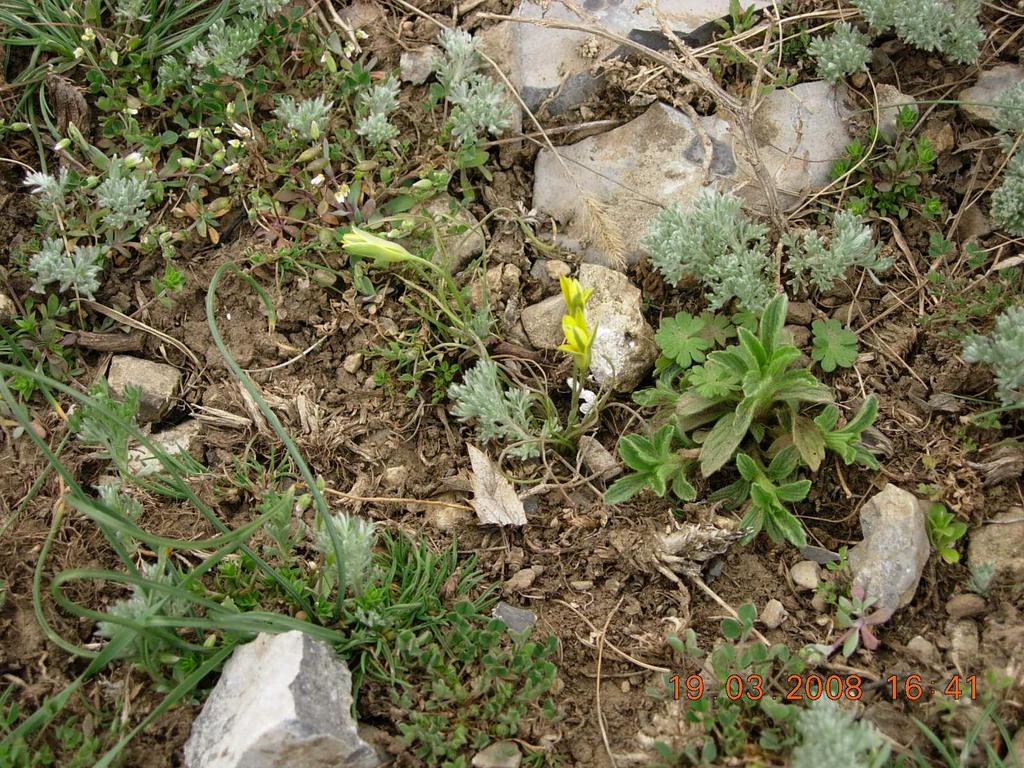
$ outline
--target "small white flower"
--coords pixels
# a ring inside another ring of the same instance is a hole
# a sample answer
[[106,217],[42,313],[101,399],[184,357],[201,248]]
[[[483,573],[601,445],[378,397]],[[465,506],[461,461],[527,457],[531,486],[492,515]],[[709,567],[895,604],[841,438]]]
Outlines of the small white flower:
[[96,38],[96,33],[91,27],[86,29],[80,37],[81,42],[90,42]]
[[238,162],[234,162],[224,168],[224,173],[229,174],[234,174],[239,170],[240,166]]
[[242,139],[249,140],[252,136],[252,131],[247,127],[235,122],[231,126],[236,135]]
[[322,174],[318,174],[310,180],[310,184],[315,187],[319,186],[324,183],[325,178]]
[[[583,387],[580,392],[580,396],[579,409],[581,414],[586,415],[593,409],[596,404],[597,398],[597,393]],[[566,381],[570,388],[574,388],[577,386],[574,378],[568,377]]]
[[73,50],[73,55],[76,60],[83,58],[85,54],[85,49],[80,46]]
[[124,161],[127,166],[131,168],[136,166],[140,164],[143,160],[143,156],[137,151],[133,151],[125,157]]

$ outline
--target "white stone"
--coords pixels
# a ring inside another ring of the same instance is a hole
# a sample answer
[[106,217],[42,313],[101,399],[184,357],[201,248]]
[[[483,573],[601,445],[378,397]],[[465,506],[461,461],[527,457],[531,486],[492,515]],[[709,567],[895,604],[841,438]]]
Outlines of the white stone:
[[773,629],[779,627],[789,615],[782,603],[776,599],[771,599],[765,605],[761,612],[760,619],[763,624],[768,628]]
[[356,352],[348,355],[344,358],[342,366],[345,371],[353,375],[360,370],[363,364],[364,358],[363,353]]
[[435,46],[431,45],[425,47],[404,51],[400,56],[400,74],[402,81],[414,84],[422,84],[430,77],[433,71],[433,63],[440,55],[440,49]]
[[979,636],[977,623],[970,619],[951,620],[947,633],[950,638],[950,657],[954,665],[961,670],[971,668],[978,657],[979,651]]
[[352,719],[351,675],[329,646],[294,630],[278,635],[260,634],[253,642],[237,647],[222,671],[221,677],[192,726],[191,734],[184,748],[186,767],[198,768],[374,768],[380,764],[374,750],[358,736],[356,722]]
[[588,472],[605,480],[613,478],[622,473],[622,468],[615,456],[595,438],[589,435],[583,435],[579,440],[578,457]]
[[140,389],[137,419],[140,423],[149,423],[158,421],[167,413],[179,391],[181,383],[181,372],[175,367],[168,364],[155,362],[127,355],[115,355],[111,360],[107,376],[108,384],[112,394],[122,398],[127,387],[132,386]]
[[590,372],[598,384],[618,392],[631,392],[646,378],[659,354],[654,338],[653,328],[647,323],[641,311],[641,292],[623,273],[594,264],[583,264],[578,272],[581,288],[593,290],[585,308],[588,324],[596,329],[592,350]]
[[892,612],[910,603],[915,593],[922,573],[931,551],[927,533],[925,512],[921,503],[915,496],[893,484],[889,485],[866,502],[859,513],[864,540],[849,550],[848,560],[853,579],[853,587],[863,589],[866,597],[873,600],[872,610],[887,610]]
[[[202,434],[202,424],[197,420],[191,419],[149,437],[156,447],[169,457],[175,457],[187,454],[198,460],[202,458],[203,443]],[[160,460],[146,446],[138,445],[131,448],[129,452],[128,469],[141,477],[161,472],[162,467]]]
[[519,768],[522,761],[522,755],[516,743],[512,741],[499,741],[489,745],[474,756],[471,762],[472,768]]
[[795,585],[800,589],[805,590],[815,590],[820,580],[821,569],[820,565],[816,562],[808,560],[797,562],[790,570],[790,576]]
[[[511,26],[512,42],[510,76],[528,107],[536,109],[546,102],[548,111],[555,115],[562,114],[579,106],[600,88],[600,78],[591,71],[597,61],[631,52],[604,38],[581,31],[552,28],[517,22]],[[706,38],[714,21],[729,15],[729,0],[660,0],[656,4],[639,0],[580,0],[579,5],[588,16],[583,19],[559,0],[523,0],[514,13],[520,18],[553,20],[594,25],[653,48],[668,47],[655,12],[660,15],[670,29],[694,42]],[[755,0],[750,4],[759,9],[771,4],[765,0]]]
[[582,254],[586,262],[619,268],[636,261],[642,253],[640,242],[654,216],[670,203],[689,204],[705,186],[717,179],[730,178],[736,169],[725,122],[714,117],[700,117],[700,124],[711,142],[713,155],[707,180],[703,173],[704,143],[688,116],[658,101],[637,118],[623,126],[567,146],[541,150],[536,160],[533,206],[559,222],[559,244],[565,249]]
[[981,73],[976,84],[960,92],[958,100],[961,111],[973,122],[990,126],[996,114],[996,104],[1009,88],[1024,80],[1024,67],[1014,64],[1003,64]]

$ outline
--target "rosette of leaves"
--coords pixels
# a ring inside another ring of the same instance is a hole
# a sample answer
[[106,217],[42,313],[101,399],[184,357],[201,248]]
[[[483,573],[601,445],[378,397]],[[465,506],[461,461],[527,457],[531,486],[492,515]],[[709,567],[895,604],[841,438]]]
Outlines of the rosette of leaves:
[[877,401],[870,397],[846,425],[839,427],[839,409],[833,403],[832,389],[818,381],[809,370],[794,367],[801,351],[784,341],[783,330],[788,300],[782,293],[768,303],[755,330],[741,325],[736,328],[737,343],[706,354],[704,362],[678,374],[671,388],[663,379],[656,390],[638,393],[637,401],[656,404],[671,418],[671,430],[664,426],[649,440],[623,439],[619,447],[625,462],[638,471],[608,488],[612,503],[628,491],[627,498],[647,486],[661,495],[670,487],[684,491],[677,496],[685,500],[692,488],[687,473],[698,468],[702,476],[709,479],[732,462],[740,478],[711,495],[735,505],[749,504],[744,522],[749,538],[764,529],[774,541],[787,540],[801,547],[807,542],[804,530],[787,506],[805,498],[811,484],[798,475],[801,468],[818,471],[828,450],[836,454],[847,464],[857,463],[875,469],[879,464],[861,442],[862,432],[872,424],[877,413]]

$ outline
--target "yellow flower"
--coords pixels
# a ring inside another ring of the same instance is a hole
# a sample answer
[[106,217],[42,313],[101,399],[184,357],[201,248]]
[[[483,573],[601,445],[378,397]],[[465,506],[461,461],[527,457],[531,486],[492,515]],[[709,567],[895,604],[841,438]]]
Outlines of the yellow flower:
[[354,227],[342,237],[343,248],[351,254],[365,258],[374,260],[376,266],[380,266],[386,263],[398,263],[415,260],[414,256],[400,244],[394,242]]
[[585,316],[585,305],[591,294],[593,289],[583,289],[576,279],[561,277],[560,283],[567,310],[562,318],[562,326],[566,341],[558,349],[574,356],[575,367],[584,374],[589,367],[593,342],[596,334],[596,328],[590,328]]
[[560,286],[567,309],[567,314],[572,314],[583,313],[586,302],[592,293],[592,289],[583,289],[578,279],[560,276]]

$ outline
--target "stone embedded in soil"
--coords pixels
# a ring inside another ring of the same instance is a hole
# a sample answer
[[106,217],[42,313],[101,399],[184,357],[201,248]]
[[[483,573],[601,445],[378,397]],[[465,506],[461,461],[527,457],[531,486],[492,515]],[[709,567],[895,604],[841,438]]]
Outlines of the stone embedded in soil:
[[[544,27],[526,22],[511,23],[511,44],[510,77],[528,107],[534,110],[544,104],[551,115],[563,114],[577,107],[598,91],[601,84],[600,77],[591,71],[599,61],[629,53],[628,49],[602,37],[581,31]],[[582,19],[564,3],[523,0],[514,11],[516,16],[527,19],[542,19],[596,25],[607,31],[656,49],[668,47],[653,6],[669,28],[691,43],[706,39],[715,28],[714,21],[729,15],[729,0],[661,0],[656,5],[639,0],[604,0],[580,2],[588,17]],[[754,0],[753,7],[760,8],[771,4],[764,0]]]
[[[805,195],[821,189],[830,184],[830,173],[833,163],[844,155],[846,146],[852,140],[851,123],[857,112],[857,106],[851,106],[846,86],[835,86],[822,81],[810,81],[770,92],[762,101],[753,119],[753,133],[758,146],[758,154],[769,176],[775,181],[781,206],[785,209],[793,208]],[[765,196],[751,165],[741,154],[737,176],[741,185],[737,192],[755,209],[764,208]],[[910,98],[893,89],[882,96],[880,116],[883,132],[893,124],[900,105],[909,102]]]
[[447,532],[472,522],[474,518],[473,513],[460,508],[444,506],[429,506],[424,513],[424,521],[438,531]]
[[760,614],[760,620],[762,624],[768,628],[773,629],[779,627],[789,615],[782,603],[776,599],[771,599],[765,605]]
[[174,366],[125,355],[115,355],[112,359],[108,370],[107,379],[111,392],[118,397],[122,397],[127,387],[132,386],[140,389],[137,419],[140,423],[151,423],[159,421],[170,409],[179,391],[181,384],[181,372]]
[[996,568],[996,577],[1019,581],[1024,580],[1024,508],[1017,507],[996,515],[984,525],[971,533],[968,548],[968,565],[973,568],[983,563],[990,563]]
[[958,99],[961,110],[972,122],[983,125],[991,125],[997,111],[996,104],[1006,91],[1024,79],[1024,66],[1013,64],[1002,64],[982,73],[974,85],[960,92]]
[[[190,419],[149,437],[154,444],[168,456],[173,457],[187,454],[200,461],[202,460],[204,446],[201,421]],[[160,472],[162,468],[160,460],[145,446],[140,445],[130,448],[128,466],[130,471],[142,477]]]
[[596,326],[590,365],[591,374],[598,384],[617,392],[631,392],[645,379],[659,355],[653,329],[643,317],[641,291],[621,272],[592,264],[583,264],[579,272],[579,281],[582,287],[593,291],[586,305],[586,317],[591,327]]
[[477,219],[473,214],[450,197],[442,196],[429,200],[418,213],[430,215],[437,227],[442,247],[436,250],[432,259],[434,263],[454,274],[461,270],[471,259],[481,254],[486,246],[486,241]]
[[907,643],[907,650],[920,662],[930,666],[939,664],[941,660],[940,653],[933,643],[918,634]]
[[914,596],[922,573],[931,551],[927,533],[925,512],[921,503],[915,496],[893,484],[889,485],[866,502],[859,513],[864,540],[849,550],[848,560],[853,578],[853,586],[864,590],[866,598],[874,600],[870,609],[894,611],[909,604]]
[[440,48],[430,45],[425,47],[404,51],[400,56],[400,74],[402,81],[418,85],[424,83],[431,75],[433,71],[433,63],[440,55]]
[[373,768],[380,763],[374,749],[360,738],[352,715],[351,676],[346,666],[329,646],[295,630],[277,635],[260,633],[254,641],[236,648],[195,722],[184,749],[187,768],[278,768],[285,765],[307,768]]
[[947,628],[947,634],[950,639],[950,659],[958,669],[970,668],[978,657],[979,649],[979,637],[977,624],[972,619],[952,620]]
[[605,480],[613,478],[622,473],[622,468],[613,454],[609,451],[594,437],[586,435],[579,438],[579,446],[578,455],[588,472]]
[[4,293],[0,292],[0,323],[5,324],[12,320],[17,315],[17,309],[12,299]]
[[556,150],[562,162],[550,148],[542,148],[536,160],[533,206],[558,221],[560,246],[583,255],[584,261],[620,268],[637,260],[643,252],[639,242],[655,215],[665,206],[675,202],[685,205],[716,177],[730,177],[735,169],[735,159],[726,135],[726,123],[714,117],[700,117],[700,123],[712,142],[713,155],[707,180],[703,174],[704,145],[689,116],[657,101],[637,118],[625,125]]
[[786,323],[795,325],[806,326],[810,326],[814,318],[814,308],[809,302],[789,302],[787,306],[786,319]]
[[360,370],[363,364],[364,358],[363,354],[359,352],[355,352],[347,355],[344,359],[342,365],[343,369],[350,374],[355,374]]
[[565,312],[565,302],[560,293],[526,307],[522,310],[521,319],[525,332],[531,344],[538,349],[554,350],[561,344],[564,337],[560,320]]
[[532,628],[536,622],[537,617],[534,612],[514,606],[503,601],[499,601],[492,611],[493,616],[503,622],[511,633],[522,633]]
[[984,613],[987,607],[985,601],[981,596],[976,594],[965,593],[954,596],[947,602],[945,607],[948,615],[956,619],[973,617]]
[[[590,325],[597,328],[591,356],[591,374],[597,383],[618,392],[629,392],[642,382],[658,357],[653,330],[644,318],[641,309],[641,293],[623,273],[594,264],[585,264],[580,267],[579,280],[583,288],[594,290],[586,306],[586,316]],[[537,349],[556,349],[564,339],[561,321],[566,306],[561,295],[555,295],[523,309],[521,318],[527,337]]]
[[794,584],[801,590],[815,590],[820,580],[821,568],[819,564],[813,561],[805,560],[796,563],[790,570],[790,576]]
[[490,745],[476,754],[471,761],[472,768],[519,768],[522,761],[522,755],[516,743],[512,741],[498,741]]

